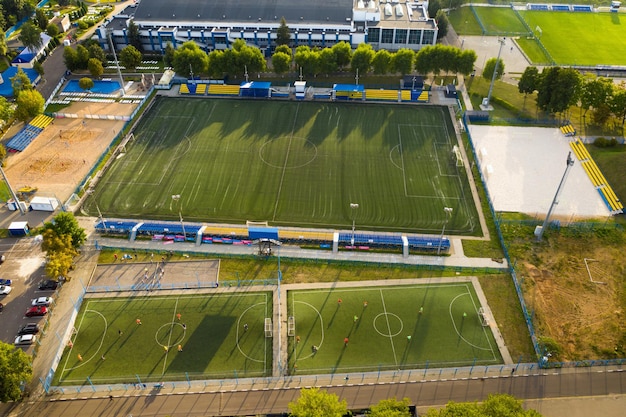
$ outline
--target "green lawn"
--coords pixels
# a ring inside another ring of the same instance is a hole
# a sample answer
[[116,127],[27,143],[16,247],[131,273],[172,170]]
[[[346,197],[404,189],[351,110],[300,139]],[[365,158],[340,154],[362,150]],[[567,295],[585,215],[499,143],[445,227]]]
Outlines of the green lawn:
[[528,34],[528,29],[513,10],[509,7],[474,7],[474,10],[478,16],[487,34],[492,35]]
[[[76,333],[72,338],[73,345],[66,348],[55,375],[54,384],[74,385],[86,383],[88,378],[94,383],[118,383],[157,382],[164,380],[183,380],[187,378],[209,378],[263,376],[270,375],[272,367],[272,339],[264,336],[264,319],[272,316],[272,293],[246,293],[229,295],[211,294],[192,296],[147,297],[88,299],[84,301],[75,323]],[[248,330],[244,332],[244,324],[248,324]],[[181,313],[181,319],[177,319],[176,313]],[[136,324],[136,319],[140,319],[142,324]],[[178,345],[182,347],[182,352],[178,352]]]
[[[327,103],[212,99],[159,98],[134,130],[135,140],[127,146],[127,152],[116,160],[97,186],[94,199],[88,199],[85,208],[91,214],[97,214],[96,202],[104,216],[115,217],[179,219],[179,213],[187,220],[222,222],[268,221],[274,224],[311,227],[348,228],[352,223],[351,202],[360,204],[354,215],[360,230],[396,230],[438,233],[446,219],[443,207],[453,207],[453,215],[445,229],[454,234],[479,234],[480,228],[465,169],[456,166],[451,148],[457,143],[448,109],[444,107],[353,103]],[[181,195],[178,201],[172,199],[172,195]]]
[[595,146],[587,146],[587,148],[616,194],[621,201],[626,201],[626,170],[623,169],[626,164],[626,146],[622,145],[618,145],[610,148],[599,148]]
[[[470,283],[426,284],[409,286],[288,291],[288,315],[295,318],[295,332],[289,339],[289,368],[292,373],[330,373],[435,367],[467,366],[474,363],[487,365],[501,363],[501,357],[490,329],[481,325],[478,315],[480,305],[473,287]],[[348,344],[343,343],[347,336]]]
[[622,16],[615,13],[586,13],[522,11],[520,13],[533,30],[538,26],[542,29],[541,41],[554,60],[559,65],[626,65],[626,55],[615,52],[626,50],[626,26],[621,25]]

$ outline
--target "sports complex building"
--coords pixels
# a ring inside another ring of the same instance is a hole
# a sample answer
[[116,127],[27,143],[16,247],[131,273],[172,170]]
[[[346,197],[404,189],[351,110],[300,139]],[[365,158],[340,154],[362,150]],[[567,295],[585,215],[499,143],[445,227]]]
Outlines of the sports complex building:
[[162,52],[168,43],[176,47],[188,41],[194,41],[207,52],[226,49],[237,39],[244,39],[247,44],[256,46],[268,56],[276,46],[277,31],[284,16],[291,33],[292,46],[330,47],[339,42],[349,42],[354,49],[361,43],[370,43],[376,49],[398,50],[402,48],[417,50],[436,43],[438,28],[434,19],[428,16],[428,1],[412,0],[294,0],[261,1],[245,0],[230,2],[215,0],[185,0],[174,3],[164,0],[144,0],[128,7],[118,15],[106,21],[96,32],[101,46],[106,50],[110,49],[109,33],[117,51],[129,45],[128,26],[131,20],[139,27],[141,40],[144,51]]

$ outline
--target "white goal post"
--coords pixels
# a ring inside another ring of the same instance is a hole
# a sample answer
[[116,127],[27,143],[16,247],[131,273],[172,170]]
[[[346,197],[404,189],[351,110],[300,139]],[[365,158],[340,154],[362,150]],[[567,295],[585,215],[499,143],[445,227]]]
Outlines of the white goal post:
[[454,145],[452,150],[453,152],[453,158],[457,159],[456,160],[456,166],[459,167],[463,167],[464,165],[464,163],[462,155],[458,146],[456,145]]
[[271,318],[265,318],[265,322],[264,326],[265,332],[265,336],[266,338],[270,338],[273,337],[272,322]]
[[478,313],[478,315],[481,325],[487,327],[485,326],[489,326],[489,319],[486,315],[483,307],[480,307]]
[[269,227],[268,222],[266,221],[246,221],[246,226],[251,227]]

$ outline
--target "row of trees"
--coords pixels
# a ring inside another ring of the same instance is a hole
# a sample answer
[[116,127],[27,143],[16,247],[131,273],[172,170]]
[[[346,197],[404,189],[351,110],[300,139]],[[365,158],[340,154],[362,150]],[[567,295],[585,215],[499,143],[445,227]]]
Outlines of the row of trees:
[[[364,75],[372,71],[376,74],[400,73],[406,74],[416,71],[423,74],[445,72],[469,75],[473,70],[477,55],[472,49],[463,51],[456,47],[442,45],[428,46],[417,52],[409,49],[402,49],[393,53],[386,50],[374,51],[370,44],[361,44],[354,52],[348,42],[340,42],[329,48],[311,48],[307,46],[296,47],[295,55],[289,46],[283,44],[277,47],[271,59],[273,72],[280,74],[299,68],[305,75],[326,75],[349,68],[352,72]],[[250,73],[266,71],[266,61],[258,48],[246,45],[243,40],[237,39],[229,50],[217,50],[207,54],[193,42],[187,42],[176,51],[170,44],[166,47],[164,59],[166,64],[172,66],[177,73],[187,77],[191,74],[208,74],[214,77],[221,77],[225,75],[242,75],[246,70]],[[120,57],[127,50],[130,46],[121,50]]]
[[536,67],[530,66],[523,73],[518,84],[518,91],[526,96],[537,92],[536,102],[539,108],[551,114],[566,113],[572,105],[579,106],[583,119],[591,109],[591,122],[600,126],[606,124],[611,116],[620,121],[623,127],[626,120],[626,84],[622,83],[617,86],[610,78],[597,77],[591,74],[583,75],[573,68],[547,67],[540,72]]
[[[445,408],[428,410],[426,417],[455,417],[459,416],[474,417],[542,417],[536,410],[523,410],[522,401],[506,394],[491,395],[482,403],[460,403],[450,402]],[[336,394],[332,394],[318,388],[305,389],[300,390],[300,396],[296,401],[289,403],[290,416],[297,417],[312,417],[316,416],[333,417],[342,417],[349,414],[346,400],[340,400]],[[413,415],[409,410],[410,400],[406,398],[399,400],[394,398],[382,400],[371,407],[368,416],[375,417],[409,417]]]
[[67,277],[68,273],[72,267],[74,257],[78,255],[78,249],[84,243],[86,236],[84,229],[81,228],[73,214],[69,212],[61,212],[50,222],[45,223],[44,227],[42,248],[46,253],[47,260],[46,267],[46,274],[51,278],[56,280],[60,277]]

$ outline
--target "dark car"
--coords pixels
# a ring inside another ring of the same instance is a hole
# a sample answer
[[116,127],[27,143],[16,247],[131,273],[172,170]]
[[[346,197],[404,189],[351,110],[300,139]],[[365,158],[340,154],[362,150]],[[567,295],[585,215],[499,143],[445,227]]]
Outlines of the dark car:
[[0,285],[2,285],[11,286],[12,285],[12,281],[9,279],[0,279]]
[[43,316],[47,314],[48,312],[48,308],[44,306],[35,306],[28,309],[25,314],[26,317]]
[[36,323],[28,323],[28,324],[21,326],[19,330],[18,331],[17,335],[31,334],[35,334],[39,333],[40,329],[38,324]]
[[56,290],[58,286],[58,282],[53,280],[44,280],[39,284],[38,289],[41,290]]

